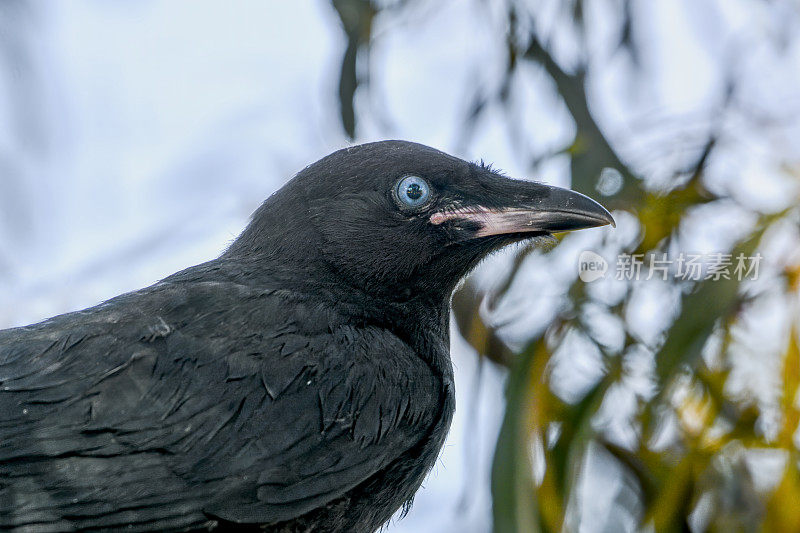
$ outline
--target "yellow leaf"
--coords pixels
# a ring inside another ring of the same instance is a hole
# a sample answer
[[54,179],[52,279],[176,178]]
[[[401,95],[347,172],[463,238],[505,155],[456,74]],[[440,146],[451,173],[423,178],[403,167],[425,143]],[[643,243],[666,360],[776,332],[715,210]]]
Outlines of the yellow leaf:
[[800,422],[800,410],[798,410],[796,401],[800,382],[800,349],[798,349],[798,340],[796,328],[793,327],[790,332],[788,345],[784,356],[783,371],[783,392],[781,404],[783,419],[783,424],[778,439],[779,445],[791,450],[794,446],[793,436]]
[[692,499],[697,477],[706,469],[712,456],[695,449],[689,452],[668,474],[663,485],[646,512],[643,524],[652,524],[655,531],[659,532],[684,530],[686,518],[690,512]]
[[768,500],[762,531],[779,533],[800,531],[800,514],[797,507],[800,500],[800,474],[797,467],[797,454],[795,453],[789,458],[782,480]]

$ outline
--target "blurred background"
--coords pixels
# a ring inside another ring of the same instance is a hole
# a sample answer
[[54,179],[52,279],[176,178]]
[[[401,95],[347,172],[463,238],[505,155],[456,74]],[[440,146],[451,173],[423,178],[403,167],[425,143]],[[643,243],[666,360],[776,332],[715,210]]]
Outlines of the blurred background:
[[[449,441],[408,516],[393,523],[389,531],[582,531],[800,531],[798,292],[800,288],[800,4],[794,0],[314,0],[292,2],[153,0],[135,2],[4,0],[0,3],[0,327],[14,327],[92,305],[213,257],[235,238],[259,204],[306,164],[349,144],[395,137],[420,142],[471,160],[483,159],[513,176],[573,187],[612,208],[619,226],[569,234],[549,249],[513,248],[488,258],[454,297],[453,344],[458,410]],[[588,282],[579,278],[579,256],[589,250],[608,265],[604,277]],[[762,257],[757,272],[734,276],[737,255]],[[681,276],[680,257],[701,255],[702,276]],[[639,261],[642,275],[630,275],[626,265]],[[730,261],[730,276],[715,275]],[[656,259],[668,267],[653,274]]]

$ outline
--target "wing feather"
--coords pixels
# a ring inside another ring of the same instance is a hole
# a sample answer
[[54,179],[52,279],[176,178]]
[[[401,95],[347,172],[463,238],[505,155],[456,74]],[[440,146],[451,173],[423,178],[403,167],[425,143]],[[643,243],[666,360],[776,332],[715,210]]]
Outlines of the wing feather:
[[131,525],[134,530],[201,526],[213,518],[250,523],[274,523],[296,517],[338,498],[382,470],[415,445],[436,415],[437,382],[430,370],[403,342],[384,330],[348,327],[346,320],[287,291],[256,290],[228,282],[165,283],[118,298],[91,310],[62,316],[34,326],[0,331],[0,527],[33,525],[44,530]]

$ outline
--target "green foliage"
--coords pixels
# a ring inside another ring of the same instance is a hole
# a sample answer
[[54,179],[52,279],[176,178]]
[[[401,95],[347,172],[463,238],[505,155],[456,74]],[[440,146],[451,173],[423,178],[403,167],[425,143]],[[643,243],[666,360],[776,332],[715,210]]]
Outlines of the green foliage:
[[[502,333],[483,321],[479,312],[483,300],[500,301],[533,251],[521,250],[503,284],[490,293],[470,281],[453,297],[453,311],[460,333],[483,358],[509,369],[506,410],[495,452],[492,475],[495,529],[498,533],[571,531],[577,523],[578,493],[589,449],[599,449],[615,463],[624,478],[635,480],[636,501],[625,510],[638,519],[640,528],[658,531],[800,531],[800,454],[798,447],[800,360],[798,341],[800,262],[795,254],[774,258],[774,267],[784,271],[769,287],[754,288],[734,279],[666,282],[681,295],[677,314],[656,345],[648,346],[627,326],[626,312],[635,290],[630,282],[621,301],[610,305],[596,300],[577,277],[565,294],[565,304],[521,352],[515,354],[503,341]],[[505,1],[506,18],[502,38],[506,60],[504,79],[493,88],[476,83],[463,121],[461,145],[467,146],[478,124],[492,107],[503,110],[510,124],[521,115],[514,106],[515,82],[528,75],[545,76],[575,125],[574,137],[562,149],[531,155],[531,169],[553,157],[569,157],[573,189],[597,197],[599,177],[610,169],[619,177],[620,185],[601,200],[607,206],[636,220],[638,239],[620,251],[648,255],[675,251],[688,218],[699,209],[733,203],[720,186],[710,187],[707,170],[715,157],[733,149],[725,142],[724,111],[737,100],[732,66],[720,66],[729,83],[714,126],[693,146],[694,157],[668,168],[667,177],[654,184],[645,171],[626,160],[595,118],[587,80],[623,53],[630,59],[634,80],[644,81],[642,44],[645,33],[637,25],[638,3],[601,1],[607,16],[616,16],[620,33],[616,51],[604,53],[591,49],[592,5],[584,0],[568,0],[540,24],[541,4]],[[737,334],[767,302],[783,309],[793,327],[785,333],[781,370],[775,385],[776,406],[733,388],[736,353],[765,361],[770,355],[742,342]],[[340,91],[343,128],[352,139],[356,134],[355,91],[367,76],[357,70],[357,55],[368,56],[374,18],[393,14],[413,0],[383,3],[366,0],[332,0],[341,19],[348,44],[343,58]],[[653,395],[637,395],[633,442],[620,443],[611,439],[600,415],[611,391],[626,387],[625,355],[635,348],[653,354]],[[569,332],[580,332],[602,352],[602,376],[580,398],[567,401],[553,392],[550,357],[565,344]],[[768,216],[742,201],[739,206],[758,220],[738,243],[723,252],[750,256],[764,249],[769,236],[798,226],[797,198],[785,211]],[[624,346],[611,350],[593,338],[582,318],[589,307],[598,308],[626,325]],[[756,483],[747,459],[756,451],[773,453],[784,460],[783,473],[765,485]],[[533,144],[518,125],[509,124],[510,143],[524,150]],[[552,42],[569,40],[576,53],[569,62],[554,52]],[[797,180],[797,172],[784,165],[786,177]],[[780,420],[772,431],[764,421],[771,417]],[[476,10],[485,8],[483,1],[475,0]]]
[[376,12],[376,7],[368,0],[333,0],[333,5],[339,16],[347,41],[346,49],[342,60],[339,87],[339,96],[341,120],[344,129],[349,138],[355,138],[356,117],[355,112],[355,97],[356,91],[363,80],[364,75],[357,70],[357,62],[359,50],[368,50],[372,29],[372,25]]
[[[622,384],[621,354],[606,355],[604,377],[575,405],[564,402],[550,391],[547,364],[551,353],[560,345],[568,328],[580,328],[579,311],[568,317],[554,317],[545,335],[536,339],[510,363],[506,413],[495,454],[493,474],[495,529],[499,532],[543,532],[568,530],[569,514],[587,449],[592,445],[603,446],[637,482],[642,506],[641,527],[651,525],[657,531],[687,531],[689,516],[702,496],[712,503],[709,531],[799,531],[800,523],[795,503],[800,500],[800,478],[797,467],[800,459],[794,440],[800,418],[796,400],[800,383],[800,355],[796,330],[788,335],[782,375],[781,427],[776,438],[757,428],[761,411],[751,398],[734,396],[725,389],[730,372],[731,333],[754,298],[743,293],[736,279],[697,282],[682,298],[681,310],[656,353],[654,377],[658,393],[641,403],[635,423],[639,433],[635,445],[622,446],[607,440],[602,428],[594,424],[609,389]],[[743,460],[743,450],[782,450],[787,458],[783,479],[769,492],[757,491]],[[768,218],[732,251],[752,255],[767,229],[789,216],[789,212]],[[559,428],[558,435],[544,446],[545,471],[541,480],[534,479],[532,452],[554,426]],[[654,444],[667,416],[676,418],[678,426],[675,442],[664,449]],[[702,356],[713,336],[723,337],[719,366],[709,366]],[[570,291],[575,307],[586,304],[582,289]],[[472,324],[472,330],[482,330],[481,340],[496,334],[488,326]],[[486,343],[467,333],[466,337],[478,351],[486,350]],[[732,476],[719,473],[724,464],[732,464],[738,474]],[[474,307],[472,317],[480,316]]]
[[[795,507],[800,498],[799,458],[795,438],[800,420],[797,401],[800,372],[796,330],[788,335],[782,376],[781,427],[777,438],[759,428],[759,421],[765,414],[753,397],[732,394],[727,387],[732,367],[733,331],[744,318],[748,307],[764,295],[746,294],[737,278],[699,281],[683,290],[679,313],[654,352],[656,394],[641,400],[635,421],[636,443],[623,445],[609,441],[597,417],[609,390],[624,385],[623,351],[639,343],[629,333],[622,352],[605,355],[603,377],[575,404],[566,403],[551,392],[547,360],[563,344],[565,330],[582,330],[582,310],[592,302],[578,278],[568,292],[570,313],[554,316],[543,333],[516,356],[488,356],[510,367],[506,411],[495,454],[493,473],[494,523],[498,533],[569,531],[575,524],[576,488],[582,477],[582,463],[590,446],[601,446],[627,475],[636,480],[641,509],[627,509],[639,515],[640,527],[662,532],[691,530],[690,517],[702,498],[705,523],[699,527],[712,531],[800,531],[800,516]],[[640,237],[630,253],[649,254],[665,252],[680,233],[681,223],[694,208],[724,199],[705,188],[705,168],[718,140],[709,136],[692,167],[676,170],[674,186],[652,191],[619,157],[593,118],[585,89],[585,65],[568,74],[533,34],[523,49],[509,46],[510,76],[521,61],[536,61],[550,77],[576,124],[575,141],[564,151],[570,158],[574,188],[591,195],[603,168],[615,168],[622,176],[622,186],[604,203],[637,216]],[[464,336],[480,354],[499,353],[503,350],[485,340],[501,336],[479,320],[480,291],[467,284],[473,309],[464,308],[464,297],[456,295],[458,325]],[[766,449],[785,453],[785,472],[770,490],[757,489],[745,461],[748,451]],[[766,232],[797,218],[795,208],[764,217],[729,254],[755,255]],[[783,295],[792,306],[791,322],[797,322],[798,266],[788,265]],[[658,437],[668,419],[676,420],[677,428],[669,446],[658,445]],[[722,339],[717,365],[710,365],[703,356],[715,337]],[[532,450],[543,450],[545,472],[536,480]],[[622,303],[606,310],[623,319],[630,292]],[[520,258],[503,290],[508,288],[521,262]],[[512,9],[509,26],[520,14]],[[556,438],[546,438],[553,428],[558,428]]]

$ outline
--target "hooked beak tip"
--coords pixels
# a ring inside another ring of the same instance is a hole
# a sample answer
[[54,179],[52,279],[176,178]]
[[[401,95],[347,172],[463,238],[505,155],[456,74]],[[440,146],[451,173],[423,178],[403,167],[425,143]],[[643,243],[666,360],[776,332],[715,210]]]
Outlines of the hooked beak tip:
[[598,227],[601,226],[609,225],[614,228],[616,228],[616,224],[615,220],[610,212],[598,204],[597,205],[602,208],[603,212],[598,218]]

